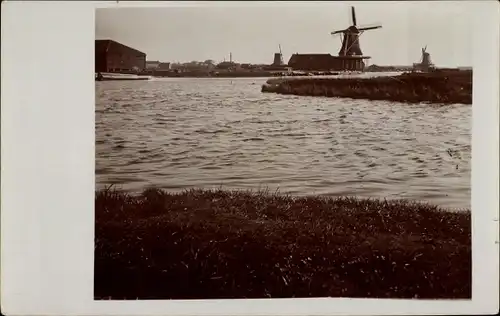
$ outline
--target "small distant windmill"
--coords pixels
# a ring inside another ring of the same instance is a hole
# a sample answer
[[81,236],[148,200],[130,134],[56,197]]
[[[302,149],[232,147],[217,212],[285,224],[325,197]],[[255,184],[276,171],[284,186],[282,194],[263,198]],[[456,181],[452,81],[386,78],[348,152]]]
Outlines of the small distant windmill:
[[284,65],[283,57],[281,47],[281,45],[279,45],[279,53],[275,53],[274,55],[273,66],[280,66]]
[[363,56],[360,46],[359,42],[359,38],[364,31],[371,30],[382,28],[382,26],[380,25],[362,27],[358,27],[357,24],[355,12],[355,8],[351,6],[352,25],[345,29],[331,32],[332,35],[340,34],[342,44],[338,55],[343,57],[344,56]]
[[425,47],[421,49],[422,54],[421,58],[420,63],[414,63],[413,66],[414,71],[418,71],[427,72],[433,70],[435,67],[431,60],[430,55],[427,51],[427,46],[425,46]]

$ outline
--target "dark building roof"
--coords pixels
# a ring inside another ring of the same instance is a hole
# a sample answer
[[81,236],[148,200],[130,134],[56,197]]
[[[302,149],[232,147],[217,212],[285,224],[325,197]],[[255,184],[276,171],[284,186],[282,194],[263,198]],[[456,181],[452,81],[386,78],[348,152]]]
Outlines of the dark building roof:
[[110,40],[96,40],[95,43],[95,52],[99,54],[106,53],[108,49],[110,42]]
[[171,67],[171,63],[169,62],[160,62],[158,66],[161,69],[169,69]]
[[288,64],[290,65],[294,63],[305,63],[314,61],[316,63],[327,63],[332,61],[333,60],[339,60],[343,59],[345,60],[364,59],[368,59],[371,57],[367,56],[333,56],[330,54],[293,54],[290,59]]
[[145,53],[138,50],[125,45],[115,41],[107,39],[108,40],[95,40],[95,50],[97,54],[107,53],[111,50],[113,50],[119,47],[125,48],[138,55],[141,55],[146,56],[146,54]]
[[323,64],[327,65],[331,63],[333,56],[330,54],[293,54],[290,59],[288,63],[289,66],[302,66],[311,64],[315,64],[316,67],[319,64]]
[[299,54],[297,53],[292,55],[288,63],[288,66],[296,70],[349,70],[362,69],[364,66],[363,59],[370,58],[366,56],[333,56],[330,54]]

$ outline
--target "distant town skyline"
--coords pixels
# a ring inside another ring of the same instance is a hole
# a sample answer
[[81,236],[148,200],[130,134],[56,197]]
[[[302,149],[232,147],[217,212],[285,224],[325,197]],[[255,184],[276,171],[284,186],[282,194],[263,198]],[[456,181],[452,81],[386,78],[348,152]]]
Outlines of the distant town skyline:
[[440,67],[472,66],[472,23],[471,12],[474,3],[465,1],[427,2],[406,2],[302,2],[246,3],[226,5],[221,3],[181,7],[160,7],[108,8],[96,10],[96,39],[111,39],[144,52],[149,60],[168,62],[183,62],[211,60],[218,62],[228,60],[231,52],[234,61],[241,63],[272,64],[274,53],[279,51],[278,44],[282,47],[284,61],[287,62],[293,53],[329,53],[336,56],[340,48],[340,37],[330,35],[331,31],[344,29],[352,24],[350,10],[351,5],[355,5],[357,22],[360,26],[381,24],[383,28],[365,32],[360,38],[361,48],[364,54],[372,57],[368,64],[387,65],[410,65],[420,60],[422,47],[426,46],[433,62]]

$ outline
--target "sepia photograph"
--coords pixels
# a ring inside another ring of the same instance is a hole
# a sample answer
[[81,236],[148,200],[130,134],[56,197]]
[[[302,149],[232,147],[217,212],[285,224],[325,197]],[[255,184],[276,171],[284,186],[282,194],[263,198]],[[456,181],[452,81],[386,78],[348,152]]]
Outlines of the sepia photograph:
[[94,300],[165,300],[306,298],[472,299],[471,166],[471,136],[473,88],[473,22],[466,7],[453,2],[337,2],[258,3],[249,5],[96,8],[95,14],[95,175]]
[[499,310],[499,172],[500,2],[490,1],[5,1],[1,2],[1,87],[0,308],[2,315],[218,316],[279,315],[496,315]]

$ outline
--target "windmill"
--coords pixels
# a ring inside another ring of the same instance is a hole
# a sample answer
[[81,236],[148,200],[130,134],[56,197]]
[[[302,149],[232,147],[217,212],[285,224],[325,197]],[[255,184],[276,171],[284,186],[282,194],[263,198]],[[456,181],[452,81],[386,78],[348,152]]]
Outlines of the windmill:
[[288,63],[288,66],[294,69],[301,70],[319,70],[352,71],[363,71],[365,67],[365,63],[364,60],[368,60],[370,56],[363,56],[359,42],[360,35],[366,31],[371,30],[378,29],[382,27],[381,25],[367,26],[358,26],[356,21],[355,8],[351,6],[352,25],[345,29],[334,31],[330,33],[333,35],[340,35],[341,47],[337,56],[333,56],[330,54],[301,54],[297,53],[292,55]]
[[341,47],[338,53],[339,57],[352,56],[363,56],[360,46],[359,42],[359,38],[362,33],[366,31],[371,30],[378,29],[382,27],[381,25],[358,27],[357,24],[355,12],[355,8],[351,6],[352,25],[345,29],[331,32],[332,35],[336,35],[340,34],[341,40]]
[[275,53],[274,55],[273,66],[280,66],[284,65],[283,57],[281,47],[281,45],[279,45],[279,53]]
[[427,51],[427,46],[425,46],[425,47],[421,49],[422,54],[421,58],[420,63],[416,63],[413,65],[414,71],[421,71],[426,72],[435,68],[435,67],[431,60],[430,55]]

